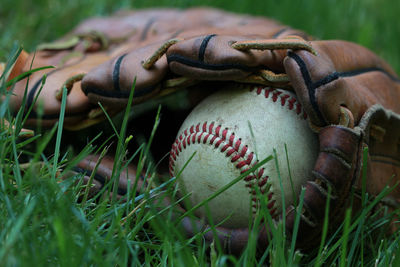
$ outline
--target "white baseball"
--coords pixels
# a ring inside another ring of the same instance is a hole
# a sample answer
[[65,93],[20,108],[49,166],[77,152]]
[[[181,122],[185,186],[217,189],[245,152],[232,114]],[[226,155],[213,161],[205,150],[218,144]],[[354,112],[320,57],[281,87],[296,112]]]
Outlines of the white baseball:
[[[286,206],[293,203],[301,189],[301,185],[309,178],[318,153],[318,138],[310,129],[307,123],[306,116],[294,94],[286,90],[246,86],[240,89],[232,88],[219,91],[202,101],[190,114],[184,122],[171,149],[169,168],[171,176],[176,176],[196,151],[195,155],[178,178],[179,189],[185,194],[190,193],[189,198],[194,206],[214,193],[260,161],[273,154],[273,150],[276,150],[281,182],[278,175],[275,160],[271,160],[256,171],[237,183],[209,202],[208,207],[215,224],[231,217],[221,225],[229,228],[248,227],[250,219],[254,216],[258,201],[255,186],[268,200],[268,208],[273,218],[277,220],[282,211],[282,194],[284,194]],[[200,217],[206,217],[206,212],[204,208],[196,210],[196,215]],[[285,149],[285,143],[287,147],[290,169],[290,176]]]

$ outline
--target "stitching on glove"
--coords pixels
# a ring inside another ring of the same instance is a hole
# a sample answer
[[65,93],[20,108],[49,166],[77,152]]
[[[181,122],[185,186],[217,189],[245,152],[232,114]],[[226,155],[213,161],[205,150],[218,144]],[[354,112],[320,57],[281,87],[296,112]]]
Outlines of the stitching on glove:
[[119,81],[120,77],[120,71],[122,60],[127,56],[127,52],[126,54],[124,54],[118,58],[114,66],[112,77],[113,82],[114,90],[118,91],[122,91],[120,89]]
[[317,102],[315,94],[316,88],[315,88],[310,76],[309,72],[305,63],[298,55],[293,52],[288,51],[288,55],[289,57],[296,61],[300,69],[304,82],[308,89],[310,102],[316,114],[320,121],[321,121],[325,124],[328,124],[327,123],[320,110]]
[[28,109],[31,105],[32,107],[34,96],[35,98],[36,91],[37,91],[39,87],[42,83],[44,77],[41,78],[37,81],[29,92],[27,98],[27,103],[26,101],[27,107]]
[[153,67],[154,64],[165,54],[169,47],[183,40],[184,39],[178,38],[173,38],[163,43],[147,60],[142,61],[142,67],[148,70]]
[[156,18],[152,17],[154,18],[150,18],[146,24],[140,37],[140,40],[143,41],[146,39],[147,39],[148,32],[150,31],[151,26],[155,23],[156,19]]
[[62,100],[63,90],[64,86],[67,90],[67,95],[69,94],[72,89],[74,84],[82,80],[86,74],[84,73],[79,73],[81,74],[74,75],[66,80],[63,84],[60,89],[56,91],[56,99],[60,101]]
[[393,165],[399,167],[400,167],[400,163],[399,158],[395,158],[397,157],[381,154],[370,154],[371,161],[375,162],[379,162],[385,164]]
[[288,28],[284,28],[280,30],[272,36],[274,37],[272,38],[278,38],[279,36],[280,35],[285,32],[289,30],[291,30],[291,28],[287,27]]
[[318,184],[320,180],[321,183],[323,183],[327,186],[323,186],[327,189],[329,187],[333,188],[332,189],[332,193],[333,195],[336,189],[332,182],[323,175],[318,172],[317,173],[314,169],[311,173],[314,179],[314,181],[319,181],[317,182]]
[[334,72],[330,74],[316,82],[312,81],[310,73],[308,70],[307,66],[300,56],[299,56],[293,52],[289,51],[288,56],[294,60],[295,60],[299,67],[305,84],[307,87],[309,94],[310,102],[319,119],[326,124],[327,123],[322,114],[319,108],[316,98],[316,91],[318,87],[325,85],[334,81],[342,77],[350,77],[376,71],[381,72],[387,76],[395,82],[400,82],[399,79],[391,75],[383,69],[376,67],[367,68],[345,72]]
[[240,41],[232,43],[231,47],[238,50],[253,50],[251,49],[258,50],[289,50],[287,49],[296,50],[304,50],[309,52],[314,55],[318,55],[317,53],[308,41],[305,40],[298,36],[285,36],[287,37],[276,40],[274,39]]
[[370,127],[370,137],[377,141],[382,143],[384,141],[384,137],[386,133],[386,129],[385,128],[380,126],[376,124],[372,124]]
[[384,69],[376,67],[371,67],[369,68],[365,68],[357,70],[350,71],[344,72],[332,72],[334,73],[328,75],[324,78],[314,83],[314,87],[319,87],[327,84],[339,78],[344,77],[342,78],[349,77],[350,77],[364,74],[370,72],[381,72],[386,75],[392,80],[395,82],[400,82],[400,80],[386,72]]
[[331,193],[330,198],[333,199],[333,200],[338,198],[335,186],[323,176],[321,175],[317,172],[313,171],[312,173],[315,179],[314,181],[309,181],[309,183],[316,186],[321,193],[322,194],[327,197],[328,196],[329,186],[331,189]]
[[[131,91],[114,91],[100,90],[96,88],[93,88],[89,87],[91,88],[86,88],[85,87],[84,92],[87,96],[89,93],[92,93],[99,96],[113,98],[117,98],[121,99],[125,98],[129,98],[130,92]],[[135,88],[134,94],[134,98],[145,96],[150,96],[150,94],[156,92],[160,86],[161,85],[157,84],[152,86],[146,87],[141,87],[139,90],[137,85]]]
[[223,64],[214,64],[206,63],[188,58],[179,54],[172,54],[168,56],[167,57],[168,63],[175,62],[183,64],[192,67],[209,70],[222,70],[237,69],[246,71],[250,72],[254,72],[260,69],[260,67],[251,67],[244,65],[235,63]]
[[[302,220],[310,226],[314,228],[317,226],[317,220],[315,220],[314,216],[309,212],[310,208],[309,207],[308,208],[306,203],[303,203],[303,207],[300,214]],[[297,207],[294,209],[297,210]]]
[[[109,182],[106,177],[103,176],[98,173],[95,173],[94,176],[94,180],[98,181],[101,185],[100,190],[103,189],[106,184],[107,183]],[[76,172],[90,177],[92,174],[92,172],[93,171],[78,167],[75,167],[71,169]],[[119,195],[125,195],[127,194],[127,190],[123,188],[118,187],[118,189],[117,191]]]
[[347,169],[350,169],[351,167],[351,159],[344,154],[343,152],[338,149],[332,147],[328,147],[321,150],[321,152],[325,152],[328,153],[339,160]]
[[217,35],[215,34],[211,34],[207,36],[203,39],[203,40],[200,46],[199,51],[198,59],[202,62],[204,62],[204,58],[206,49],[210,40]]
[[[67,118],[74,117],[86,117],[87,115],[87,111],[83,111],[85,112],[79,112],[65,113],[65,117]],[[55,120],[59,119],[60,115],[57,113],[55,114],[42,114],[40,118],[44,120]],[[31,119],[35,119],[39,118],[38,114],[33,110],[30,111],[28,118]]]

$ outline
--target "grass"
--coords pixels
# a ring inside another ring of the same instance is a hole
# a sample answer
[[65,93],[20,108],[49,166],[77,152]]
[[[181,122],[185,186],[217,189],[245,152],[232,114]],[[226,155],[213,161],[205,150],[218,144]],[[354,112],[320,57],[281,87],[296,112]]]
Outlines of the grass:
[[[321,266],[329,265],[344,266],[400,266],[399,231],[390,236],[385,236],[385,225],[391,217],[376,202],[388,192],[383,192],[373,202],[363,198],[364,208],[360,214],[350,214],[350,209],[343,223],[332,235],[326,235],[329,226],[326,220],[323,242],[313,250],[302,252],[295,249],[294,244],[285,239],[285,228],[280,224],[273,224],[266,208],[260,210],[260,214],[251,226],[252,234],[248,246],[242,255],[234,256],[222,252],[218,242],[207,247],[201,233],[191,238],[183,236],[172,217],[176,202],[161,208],[157,197],[164,193],[175,194],[174,180],[166,176],[164,182],[144,188],[138,196],[129,190],[126,203],[100,194],[90,198],[85,187],[79,182],[82,175],[73,175],[61,183],[56,177],[71,170],[78,160],[91,153],[114,150],[116,163],[111,180],[103,190],[113,192],[112,184],[117,184],[120,174],[126,171],[127,164],[137,162],[139,169],[148,170],[149,183],[154,178],[157,164],[152,153],[152,144],[160,133],[163,120],[168,120],[163,107],[152,115],[154,123],[150,129],[149,134],[129,131],[128,119],[129,107],[122,116],[121,126],[108,124],[111,134],[91,133],[87,141],[77,148],[74,143],[68,142],[68,133],[61,130],[63,115],[61,111],[59,123],[48,131],[38,131],[34,137],[26,138],[17,137],[25,119],[20,112],[14,121],[8,111],[7,91],[5,81],[0,78],[0,93],[3,97],[0,106],[0,262],[5,266],[85,266],[89,265],[100,266],[130,265],[147,266],[167,265],[172,266],[220,266],[235,265],[264,266],[294,266],[298,265]],[[38,44],[59,38],[84,18],[99,14],[106,15],[121,8],[165,6],[188,7],[198,5],[210,5],[230,10],[272,17],[294,27],[302,29],[322,39],[342,39],[354,41],[369,47],[388,61],[399,72],[400,66],[397,12],[395,0],[382,2],[377,0],[329,1],[210,1],[103,1],[68,1],[63,3],[49,0],[40,0],[35,2],[3,0],[0,12],[0,31],[3,35],[0,50],[0,60],[12,63],[15,59],[14,43],[22,44],[30,52]],[[256,233],[262,219],[271,226],[273,234],[268,248],[260,253],[256,248]],[[16,130],[4,126],[4,118],[12,122]],[[40,161],[42,168],[35,167]],[[303,204],[301,197],[299,205]]]

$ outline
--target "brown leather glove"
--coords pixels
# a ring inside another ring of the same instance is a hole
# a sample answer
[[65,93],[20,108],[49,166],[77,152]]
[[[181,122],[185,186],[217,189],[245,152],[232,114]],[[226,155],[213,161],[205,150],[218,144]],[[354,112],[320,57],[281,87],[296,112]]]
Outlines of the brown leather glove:
[[[327,190],[328,186],[332,187],[331,204],[331,218],[338,218],[349,199],[351,186],[361,189],[362,152],[364,148],[369,147],[367,173],[367,192],[372,196],[376,195],[386,186],[394,186],[398,180],[400,173],[400,104],[400,83],[395,73],[388,64],[367,49],[355,44],[343,41],[311,41],[305,34],[260,20],[255,23],[250,17],[242,28],[240,23],[234,27],[219,29],[209,29],[205,32],[200,31],[193,36],[193,32],[176,34],[175,39],[134,50],[105,63],[93,70],[83,79],[82,88],[90,99],[109,104],[126,103],[134,78],[136,77],[135,97],[134,101],[139,102],[147,98],[170,90],[210,81],[231,81],[243,83],[253,83],[282,88],[294,91],[308,114],[310,125],[319,135],[320,151],[315,167],[306,185],[305,201],[300,224],[299,244],[312,244],[319,235],[324,215],[324,206],[328,197]],[[243,248],[247,239],[247,229],[219,229],[221,240],[236,252]],[[287,231],[291,233],[296,212],[293,206],[287,210]],[[387,197],[392,206],[398,207],[400,192],[397,188]],[[260,247],[265,246],[267,229],[260,231]],[[191,224],[184,225],[188,232],[193,233],[208,226],[199,222],[201,228],[193,230]]]
[[[99,192],[110,193],[109,197],[112,198],[112,192],[114,192],[113,181],[111,181],[114,165],[114,158],[110,156],[100,157],[96,155],[89,155],[82,160],[70,171],[64,174],[62,178],[65,179],[80,173],[84,174],[82,183],[87,186],[90,182],[89,189],[89,197],[95,197]],[[136,167],[132,164],[126,168],[128,169],[121,172],[119,178],[118,188],[115,189],[117,193],[116,199],[119,200],[124,198],[127,194],[129,184],[132,189],[135,185],[137,189],[137,193],[144,192],[144,182],[143,175],[137,176]]]
[[[8,81],[30,70],[50,66],[54,67],[34,72],[27,78],[20,81],[13,86],[14,95],[11,100],[11,107],[16,113],[21,106],[26,86],[28,83],[26,110],[34,104],[34,107],[25,126],[35,126],[37,122],[39,103],[43,105],[43,114],[41,122],[42,126],[52,126],[58,119],[61,105],[62,89],[65,85],[68,91],[68,97],[65,114],[65,127],[71,129],[79,129],[87,127],[105,118],[97,103],[102,97],[102,92],[93,92],[89,89],[85,89],[85,95],[82,91],[81,80],[93,68],[108,60],[116,58],[133,50],[138,51],[136,62],[140,68],[136,69],[135,75],[141,76],[144,81],[148,78],[155,81],[144,83],[138,82],[138,88],[147,87],[136,94],[142,100],[156,95],[158,91],[152,87],[154,83],[158,83],[164,80],[167,72],[165,57],[158,62],[157,66],[164,61],[163,68],[154,67],[149,71],[141,67],[140,62],[154,52],[160,42],[164,42],[176,36],[194,36],[211,32],[221,32],[233,28],[237,25],[244,25],[235,31],[238,35],[248,31],[256,33],[260,30],[268,34],[284,27],[273,21],[261,18],[245,17],[234,14],[207,8],[197,8],[184,11],[173,9],[154,9],[125,12],[120,12],[111,17],[101,18],[92,18],[83,22],[63,38],[51,43],[46,43],[38,46],[37,51],[30,54],[23,50],[8,76]],[[114,99],[127,99],[132,83],[133,77],[129,77],[125,84],[121,84],[124,89],[130,88],[113,94]],[[108,103],[112,106],[106,107],[111,116],[124,107],[115,107],[114,103]],[[121,86],[110,80],[112,87]],[[260,25],[258,30],[252,30],[255,25]],[[122,75],[130,75],[123,71]],[[135,53],[129,56],[135,58]]]
[[[106,19],[90,20],[76,29],[73,33],[83,35],[94,30],[101,32],[111,40],[118,39],[113,35],[121,31],[128,42],[109,46],[114,48],[104,52],[97,50],[93,56],[100,55],[95,64],[79,61],[87,73],[80,83],[75,83],[68,97],[67,117],[87,118],[90,111],[99,100],[111,112],[119,112],[127,102],[132,85],[136,77],[134,104],[184,88],[199,87],[206,82],[227,82],[248,83],[281,88],[295,92],[308,115],[310,127],[319,134],[320,150],[314,169],[305,185],[306,189],[298,240],[299,246],[315,242],[321,230],[328,187],[332,188],[330,215],[331,219],[338,218],[349,201],[351,186],[360,189],[362,168],[367,167],[367,192],[372,196],[376,195],[387,185],[393,185],[399,180],[400,170],[400,82],[394,71],[385,62],[370,51],[358,45],[343,41],[313,41],[306,34],[289,28],[267,19],[236,15],[211,9],[190,9],[185,11],[169,10],[151,10],[129,13],[120,18],[113,17]],[[234,252],[242,250],[247,243],[248,229],[228,229],[219,227],[219,240]],[[66,75],[59,84],[43,91],[51,98],[48,103],[55,107],[49,114],[58,114],[59,101],[51,97],[71,75]],[[188,234],[193,234],[209,226],[200,219],[195,229],[191,223],[182,223]],[[296,212],[295,207],[289,207],[286,213],[287,232],[291,233]],[[387,203],[396,208],[400,202],[400,192],[397,187],[387,198]],[[266,247],[268,228],[259,231],[259,248]],[[362,164],[362,150],[368,146],[368,167]],[[79,96],[80,101],[73,101],[74,89]],[[214,237],[210,231],[205,237],[210,242]],[[83,58],[89,60],[90,54],[86,48]],[[23,82],[15,87],[16,92],[25,86]],[[54,73],[62,73],[64,68],[58,68]],[[93,67],[101,61],[105,61],[100,66]],[[79,108],[71,107],[79,102]],[[33,79],[37,83],[42,77]]]

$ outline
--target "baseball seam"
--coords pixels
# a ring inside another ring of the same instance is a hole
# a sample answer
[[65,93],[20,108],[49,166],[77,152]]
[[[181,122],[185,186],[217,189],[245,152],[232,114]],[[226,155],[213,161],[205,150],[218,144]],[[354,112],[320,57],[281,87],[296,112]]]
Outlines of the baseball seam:
[[[175,162],[182,151],[192,144],[202,144],[214,146],[215,149],[219,149],[221,153],[225,154],[240,172],[242,174],[252,168],[258,162],[253,151],[249,151],[248,146],[242,142],[241,138],[236,136],[235,133],[221,125],[217,125],[213,122],[209,123],[208,121],[187,127],[178,137],[172,146],[170,153],[169,166],[170,177],[174,176]],[[257,198],[257,191],[264,195],[267,194],[268,202],[267,206],[273,219],[279,215],[275,200],[273,198],[273,190],[270,190],[269,176],[264,173],[265,169],[261,168],[254,173],[244,177],[245,185],[250,190],[253,212],[255,212],[259,206],[259,201]],[[279,101],[282,106],[286,106],[288,110],[294,111],[298,115],[305,119],[308,117],[295,97],[289,94],[285,94],[283,91],[272,88],[255,87],[250,90],[256,89],[256,95],[263,95],[266,99],[270,99],[275,103]]]

